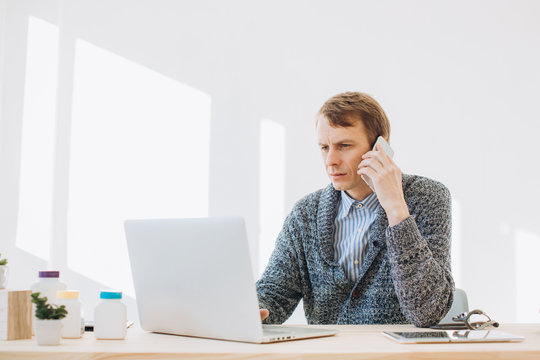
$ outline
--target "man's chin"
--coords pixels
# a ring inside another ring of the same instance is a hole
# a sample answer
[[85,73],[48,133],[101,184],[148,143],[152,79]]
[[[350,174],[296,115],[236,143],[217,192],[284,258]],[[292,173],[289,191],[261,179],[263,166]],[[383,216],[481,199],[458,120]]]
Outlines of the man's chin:
[[344,191],[348,189],[348,187],[343,184],[342,184],[332,181],[333,186],[335,190],[340,191]]

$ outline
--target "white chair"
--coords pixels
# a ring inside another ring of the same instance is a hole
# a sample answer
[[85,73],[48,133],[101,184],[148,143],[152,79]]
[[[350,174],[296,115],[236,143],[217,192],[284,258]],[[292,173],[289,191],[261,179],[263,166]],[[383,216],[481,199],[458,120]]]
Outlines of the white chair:
[[452,318],[464,312],[468,312],[469,310],[467,296],[464,290],[456,288],[455,290],[453,302],[451,307],[445,317],[441,320],[439,324],[455,323]]

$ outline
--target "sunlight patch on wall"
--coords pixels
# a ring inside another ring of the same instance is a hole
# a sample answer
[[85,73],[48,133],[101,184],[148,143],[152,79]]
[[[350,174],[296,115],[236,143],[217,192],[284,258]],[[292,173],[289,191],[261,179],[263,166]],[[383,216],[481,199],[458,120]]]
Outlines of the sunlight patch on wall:
[[208,215],[209,177],[209,146],[211,99],[207,94],[82,40],[77,40],[76,47],[71,144],[68,222],[68,264],[69,268],[109,287],[121,289],[129,295],[134,295],[123,225],[124,219],[143,218],[200,217]]
[[259,254],[259,273],[263,272],[275,244],[276,239],[281,229],[285,215],[285,130],[284,126],[271,120],[263,120],[260,124],[260,182],[259,186],[260,198],[260,231]]
[[50,251],[52,231],[53,192],[56,114],[58,57],[58,39],[59,35],[57,26],[33,17],[29,17],[26,60],[25,87],[22,128],[19,194],[19,202],[16,245],[20,248],[46,261],[50,260]]
[[515,321],[519,323],[535,323],[539,322],[540,296],[540,286],[538,286],[540,271],[540,263],[537,258],[540,253],[540,236],[523,230],[516,230],[515,235],[515,263],[516,269],[515,273],[516,303],[516,316]]
[[452,231],[451,254],[451,262],[452,274],[455,284],[456,288],[462,288],[463,284],[462,273],[462,227],[462,214],[461,203],[453,197],[452,199]]

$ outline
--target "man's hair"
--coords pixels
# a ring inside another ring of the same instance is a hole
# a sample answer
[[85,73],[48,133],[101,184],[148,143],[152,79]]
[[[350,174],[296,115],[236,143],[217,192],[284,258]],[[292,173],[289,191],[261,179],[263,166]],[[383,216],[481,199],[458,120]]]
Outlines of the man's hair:
[[368,133],[368,138],[373,146],[378,136],[381,136],[388,140],[390,136],[390,124],[384,111],[377,101],[367,94],[358,92],[345,92],[336,95],[327,100],[317,114],[324,116],[333,127],[347,127],[354,126],[356,121],[362,121]]

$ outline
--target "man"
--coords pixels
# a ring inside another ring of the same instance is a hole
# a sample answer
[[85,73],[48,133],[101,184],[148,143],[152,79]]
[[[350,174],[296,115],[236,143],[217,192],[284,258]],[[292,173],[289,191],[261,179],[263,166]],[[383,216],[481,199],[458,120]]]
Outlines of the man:
[[[266,323],[283,323],[290,315],[302,298],[307,321],[311,324],[362,324],[411,323],[419,327],[426,327],[438,323],[448,311],[453,301],[454,285],[450,268],[451,210],[449,190],[441,183],[422,177],[402,174],[399,168],[380,146],[372,150],[379,135],[389,141],[390,126],[384,111],[374,99],[364,93],[348,92],[333,96],[323,105],[316,117],[318,141],[326,170],[332,183],[325,188],[308,195],[298,202],[286,219],[267,267],[257,285],[262,321]],[[370,177],[373,183],[373,191],[361,177]]]

